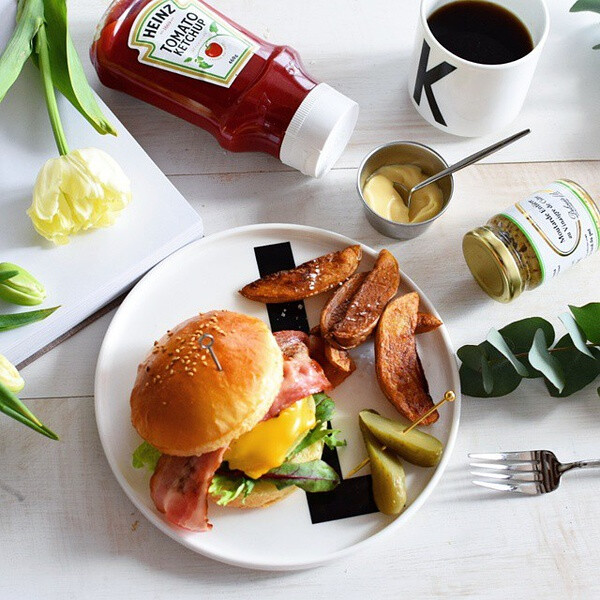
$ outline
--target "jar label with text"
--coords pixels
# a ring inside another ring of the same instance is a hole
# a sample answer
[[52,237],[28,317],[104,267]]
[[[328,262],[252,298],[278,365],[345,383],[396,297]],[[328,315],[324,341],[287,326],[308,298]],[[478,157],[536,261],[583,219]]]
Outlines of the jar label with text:
[[139,51],[139,61],[144,64],[224,87],[230,87],[235,79],[253,55],[257,48],[249,38],[210,10],[207,6],[197,0],[155,0],[148,3],[136,18],[129,35],[129,46]]
[[541,266],[543,279],[553,277],[598,250],[600,233],[600,214],[593,201],[580,190],[567,181],[560,180],[553,183],[546,189],[538,191],[505,211],[503,215],[519,227],[528,239],[536,253]]

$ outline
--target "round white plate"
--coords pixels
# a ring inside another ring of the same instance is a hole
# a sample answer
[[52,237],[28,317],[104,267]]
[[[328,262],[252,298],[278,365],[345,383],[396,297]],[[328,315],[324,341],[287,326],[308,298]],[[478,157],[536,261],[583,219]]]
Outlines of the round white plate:
[[[421,507],[440,479],[453,447],[459,422],[460,398],[442,408],[439,421],[427,429],[445,444],[445,452],[437,469],[426,469],[407,465],[408,507],[398,518],[392,518],[375,513],[312,524],[305,492],[298,491],[276,505],[262,509],[236,510],[209,504],[209,517],[215,528],[206,533],[193,533],[171,526],[155,508],[149,494],[149,472],[132,468],[130,456],[141,440],[131,425],[129,399],[138,366],[155,341],[168,329],[195,314],[213,309],[228,309],[256,316],[269,322],[265,306],[245,299],[237,291],[258,276],[254,247],[290,242],[296,264],[355,243],[344,236],[305,226],[270,224],[244,227],[209,236],[182,249],[159,264],[136,285],[118,310],[106,334],[98,360],[95,384],[95,405],[98,430],[108,462],[124,491],[141,512],[164,533],[200,554],[231,564],[257,569],[284,570],[312,567],[340,557],[400,527]],[[352,352],[358,366],[355,373],[331,393],[338,407],[332,425],[342,430],[348,445],[337,450],[343,475],[366,456],[356,415],[362,408],[373,408],[390,417],[398,415],[380,391],[375,377],[372,343],[367,343]],[[448,388],[459,392],[459,379],[453,350],[445,326],[418,337],[418,348],[434,400],[440,399]],[[420,294],[422,310],[436,314],[426,296],[403,273],[400,293],[416,290]],[[316,325],[324,295],[305,301],[310,326]],[[360,270],[370,269],[378,253],[365,246]],[[368,473],[366,468],[358,476]]]

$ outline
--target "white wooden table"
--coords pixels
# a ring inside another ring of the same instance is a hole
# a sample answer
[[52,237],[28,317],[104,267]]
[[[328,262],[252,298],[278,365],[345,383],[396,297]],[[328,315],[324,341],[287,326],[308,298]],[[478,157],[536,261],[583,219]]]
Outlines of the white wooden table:
[[[428,502],[408,525],[368,550],[314,571],[285,574],[247,571],[213,562],[189,551],[160,533],[136,511],[113,478],[100,447],[93,412],[93,377],[99,346],[113,314],[109,314],[24,370],[27,404],[62,435],[61,443],[52,443],[7,419],[0,419],[0,496],[1,598],[105,598],[118,599],[263,597],[268,598],[346,597],[425,598],[596,598],[600,593],[596,567],[600,558],[600,474],[592,472],[570,473],[559,491],[539,498],[505,497],[471,486],[467,466],[466,452],[549,448],[564,460],[600,457],[600,407],[595,385],[564,401],[550,398],[539,381],[526,382],[509,397],[485,400],[464,398],[461,428],[449,468]],[[311,181],[264,156],[227,154],[205,133],[158,110],[97,85],[85,55],[95,25],[107,4],[105,0],[71,1],[73,36],[100,94],[204,219],[207,234],[243,224],[263,222],[295,222],[331,229],[377,248],[388,247],[395,253],[403,269],[426,291],[448,325],[455,347],[481,341],[491,326],[500,327],[523,316],[540,315],[553,321],[568,305],[600,300],[600,255],[506,307],[489,300],[473,282],[461,257],[461,235],[525,193],[562,175],[580,181],[599,197],[598,162],[479,165],[457,175],[454,202],[442,221],[420,239],[395,244],[371,229],[361,213],[354,190],[355,166],[369,147],[396,138],[410,139],[416,113],[399,116],[393,112],[393,94],[405,93],[403,82],[396,82],[384,99],[360,97],[363,110],[355,137],[337,168],[321,181]],[[300,50],[313,74],[349,93],[358,90],[366,64],[350,67],[339,52],[323,51],[317,40],[281,17],[284,2],[223,0],[218,6],[231,15],[243,13],[245,24],[264,36],[291,43]],[[342,29],[347,11],[362,11],[368,19],[370,3],[359,0],[335,0]],[[289,9],[303,14],[304,3],[289,3]],[[282,21],[276,38],[273,21]]]

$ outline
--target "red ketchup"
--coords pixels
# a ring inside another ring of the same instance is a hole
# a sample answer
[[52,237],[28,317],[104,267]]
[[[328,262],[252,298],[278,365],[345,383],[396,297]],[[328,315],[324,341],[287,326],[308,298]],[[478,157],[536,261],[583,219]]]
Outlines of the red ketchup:
[[148,102],[191,122],[210,132],[224,148],[233,151],[262,151],[277,157],[284,163],[314,177],[319,177],[330,169],[342,153],[353,131],[358,115],[358,105],[326,84],[317,82],[306,73],[297,52],[289,47],[270,44],[232,21],[200,0],[116,0],[110,6],[99,25],[91,50],[91,57],[101,81],[105,84]]

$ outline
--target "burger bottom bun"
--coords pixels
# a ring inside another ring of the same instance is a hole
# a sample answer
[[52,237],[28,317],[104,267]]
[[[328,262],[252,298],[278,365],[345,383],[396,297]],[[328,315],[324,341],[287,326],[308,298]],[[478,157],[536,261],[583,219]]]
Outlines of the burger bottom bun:
[[[296,486],[290,486],[279,490],[273,483],[258,480],[251,493],[244,498],[239,497],[227,504],[226,507],[247,509],[252,508],[261,508],[266,507],[284,499],[298,489]],[[317,442],[302,451],[293,457],[292,462],[299,463],[303,463],[320,459],[322,455],[323,447],[323,442]],[[220,498],[211,494],[211,499],[215,502]]]

